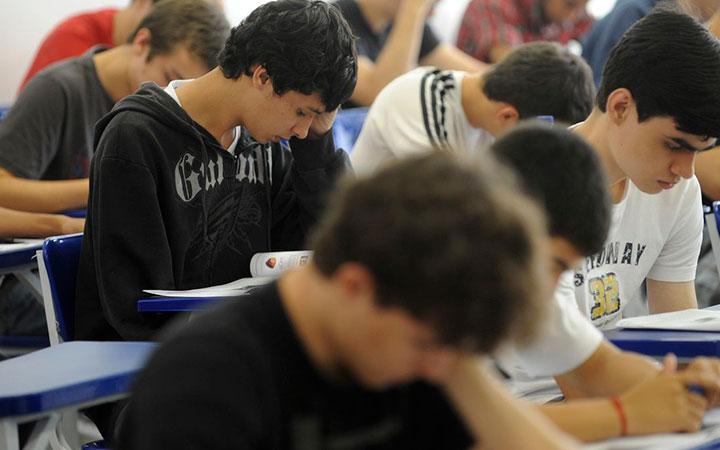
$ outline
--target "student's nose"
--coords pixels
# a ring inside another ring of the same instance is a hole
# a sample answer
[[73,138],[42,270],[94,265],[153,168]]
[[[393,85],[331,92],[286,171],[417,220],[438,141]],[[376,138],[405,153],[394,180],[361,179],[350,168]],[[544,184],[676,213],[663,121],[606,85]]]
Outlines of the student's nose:
[[292,130],[294,136],[300,139],[305,139],[308,134],[310,126],[312,125],[313,119],[312,117],[309,117],[296,123]]
[[673,162],[670,169],[672,174],[686,179],[691,178],[694,174],[694,165],[697,152],[691,152],[682,152],[678,153]]

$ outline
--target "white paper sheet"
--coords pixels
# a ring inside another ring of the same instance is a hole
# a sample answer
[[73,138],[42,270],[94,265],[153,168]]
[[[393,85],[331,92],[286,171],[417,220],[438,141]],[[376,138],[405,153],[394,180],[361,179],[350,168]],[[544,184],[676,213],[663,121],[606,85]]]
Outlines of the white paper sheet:
[[270,277],[259,277],[255,278],[242,278],[226,284],[203,288],[188,290],[144,290],[146,293],[159,296],[172,297],[227,297],[241,295],[247,293],[250,289],[270,283],[274,278]]
[[681,330],[706,331],[720,331],[720,311],[716,311],[704,309],[690,309],[679,311],[621,319],[616,325],[621,328],[648,329]]
[[674,433],[629,437],[608,440],[598,443],[590,444],[583,447],[587,450],[647,450],[651,449],[674,450],[688,450],[703,444],[720,439],[720,408],[716,408],[708,412],[705,417],[703,427],[698,433]]

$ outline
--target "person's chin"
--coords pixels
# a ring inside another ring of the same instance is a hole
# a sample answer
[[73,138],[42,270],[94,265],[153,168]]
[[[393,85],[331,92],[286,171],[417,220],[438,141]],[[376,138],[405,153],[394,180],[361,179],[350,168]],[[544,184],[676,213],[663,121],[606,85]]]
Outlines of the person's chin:
[[663,191],[664,187],[660,185],[661,184],[656,181],[652,182],[644,183],[641,184],[636,182],[635,186],[641,191],[646,194],[654,195],[659,193]]
[[290,139],[286,139],[279,135],[274,135],[267,141],[270,142],[275,143],[279,143],[283,141],[287,141]]

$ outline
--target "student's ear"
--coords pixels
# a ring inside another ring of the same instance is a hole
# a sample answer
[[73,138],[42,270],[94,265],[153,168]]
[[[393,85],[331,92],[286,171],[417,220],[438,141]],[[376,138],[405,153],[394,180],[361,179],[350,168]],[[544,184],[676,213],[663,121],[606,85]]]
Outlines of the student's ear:
[[618,88],[609,94],[606,104],[606,112],[611,121],[617,125],[621,124],[629,116],[632,109],[635,108],[635,103],[631,92],[625,88]]
[[151,49],[152,39],[151,31],[147,28],[140,28],[136,33],[132,40],[131,47],[132,45],[132,51],[135,55],[142,56],[144,61],[149,54]]
[[370,272],[363,266],[357,263],[342,263],[336,270],[333,277],[339,290],[343,297],[354,303],[359,303],[366,306],[375,302],[375,283],[374,278]]
[[268,87],[272,88],[272,84],[271,79],[265,67],[259,64],[254,67],[252,74],[252,82],[254,86],[263,90]]
[[518,111],[514,106],[509,104],[503,103],[497,111],[496,116],[501,129],[504,131],[511,127],[516,125],[520,119],[520,115]]

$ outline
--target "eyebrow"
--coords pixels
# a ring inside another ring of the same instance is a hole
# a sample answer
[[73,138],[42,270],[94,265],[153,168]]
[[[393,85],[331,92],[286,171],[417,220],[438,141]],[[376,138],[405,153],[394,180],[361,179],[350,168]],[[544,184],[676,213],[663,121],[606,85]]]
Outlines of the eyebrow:
[[319,110],[315,108],[309,107],[307,109],[316,114],[319,115],[323,114],[324,112]]
[[[688,143],[685,139],[676,137],[668,137],[668,139],[674,142],[679,146],[685,150],[694,152],[708,150],[717,146],[717,142],[714,143],[704,148],[697,148]],[[709,137],[703,141],[710,139]]]

